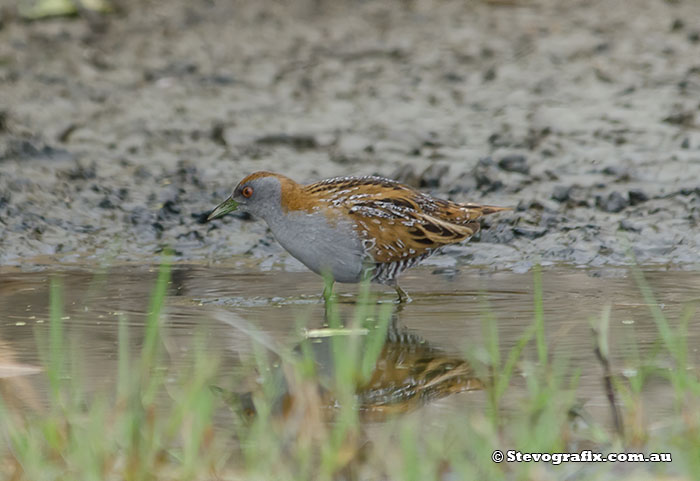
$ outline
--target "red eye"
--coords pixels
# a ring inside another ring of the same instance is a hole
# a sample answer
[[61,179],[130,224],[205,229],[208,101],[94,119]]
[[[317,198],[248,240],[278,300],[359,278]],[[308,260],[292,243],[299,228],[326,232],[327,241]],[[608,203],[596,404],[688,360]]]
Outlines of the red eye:
[[252,196],[253,192],[253,188],[249,186],[247,186],[241,191],[242,195],[246,198],[250,198]]

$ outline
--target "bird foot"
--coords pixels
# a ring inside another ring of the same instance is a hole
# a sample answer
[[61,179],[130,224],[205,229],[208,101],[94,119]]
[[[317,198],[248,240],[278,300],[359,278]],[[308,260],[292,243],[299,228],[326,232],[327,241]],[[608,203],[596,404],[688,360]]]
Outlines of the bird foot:
[[405,290],[404,290],[397,284],[396,283],[395,288],[398,296],[397,303],[399,304],[403,304],[412,302],[412,299]]

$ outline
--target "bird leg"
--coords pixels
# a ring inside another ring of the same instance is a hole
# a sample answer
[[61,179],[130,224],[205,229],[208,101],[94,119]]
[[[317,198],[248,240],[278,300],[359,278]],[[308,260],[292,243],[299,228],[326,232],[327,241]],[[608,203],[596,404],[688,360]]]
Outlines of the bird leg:
[[398,297],[398,302],[399,304],[408,303],[412,301],[411,297],[409,296],[407,292],[402,289],[399,285],[397,281],[393,286],[395,289],[397,293]]
[[396,303],[393,310],[388,328],[388,333],[399,333],[407,329],[403,324],[401,320],[401,314],[405,307],[407,303]]
[[331,299],[333,295],[334,280],[333,282],[332,280],[330,281],[325,282],[324,287],[322,294],[322,298],[323,298],[325,304],[328,304]]
[[337,323],[337,307],[333,301],[335,301],[335,296],[333,291],[334,283],[333,278],[325,278],[324,287],[322,297],[324,304],[324,316],[323,325],[327,327],[331,324],[331,319],[335,318]]

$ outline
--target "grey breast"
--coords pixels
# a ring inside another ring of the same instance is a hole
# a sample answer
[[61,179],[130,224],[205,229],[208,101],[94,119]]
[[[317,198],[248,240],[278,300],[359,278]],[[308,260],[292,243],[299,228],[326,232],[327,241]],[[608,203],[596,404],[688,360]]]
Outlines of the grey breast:
[[321,275],[329,272],[336,281],[348,283],[359,282],[362,276],[363,265],[366,255],[361,241],[353,229],[352,222],[341,220],[332,225],[322,212],[289,212],[281,218],[277,218],[274,223],[268,223],[272,232],[280,244],[293,256],[314,272]]

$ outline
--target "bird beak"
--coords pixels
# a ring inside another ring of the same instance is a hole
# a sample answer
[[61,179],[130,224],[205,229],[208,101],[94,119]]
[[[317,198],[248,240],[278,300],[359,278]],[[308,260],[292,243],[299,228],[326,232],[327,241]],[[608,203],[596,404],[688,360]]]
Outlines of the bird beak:
[[232,198],[234,197],[229,197],[215,208],[207,217],[207,222],[221,217],[237,209],[238,203]]

